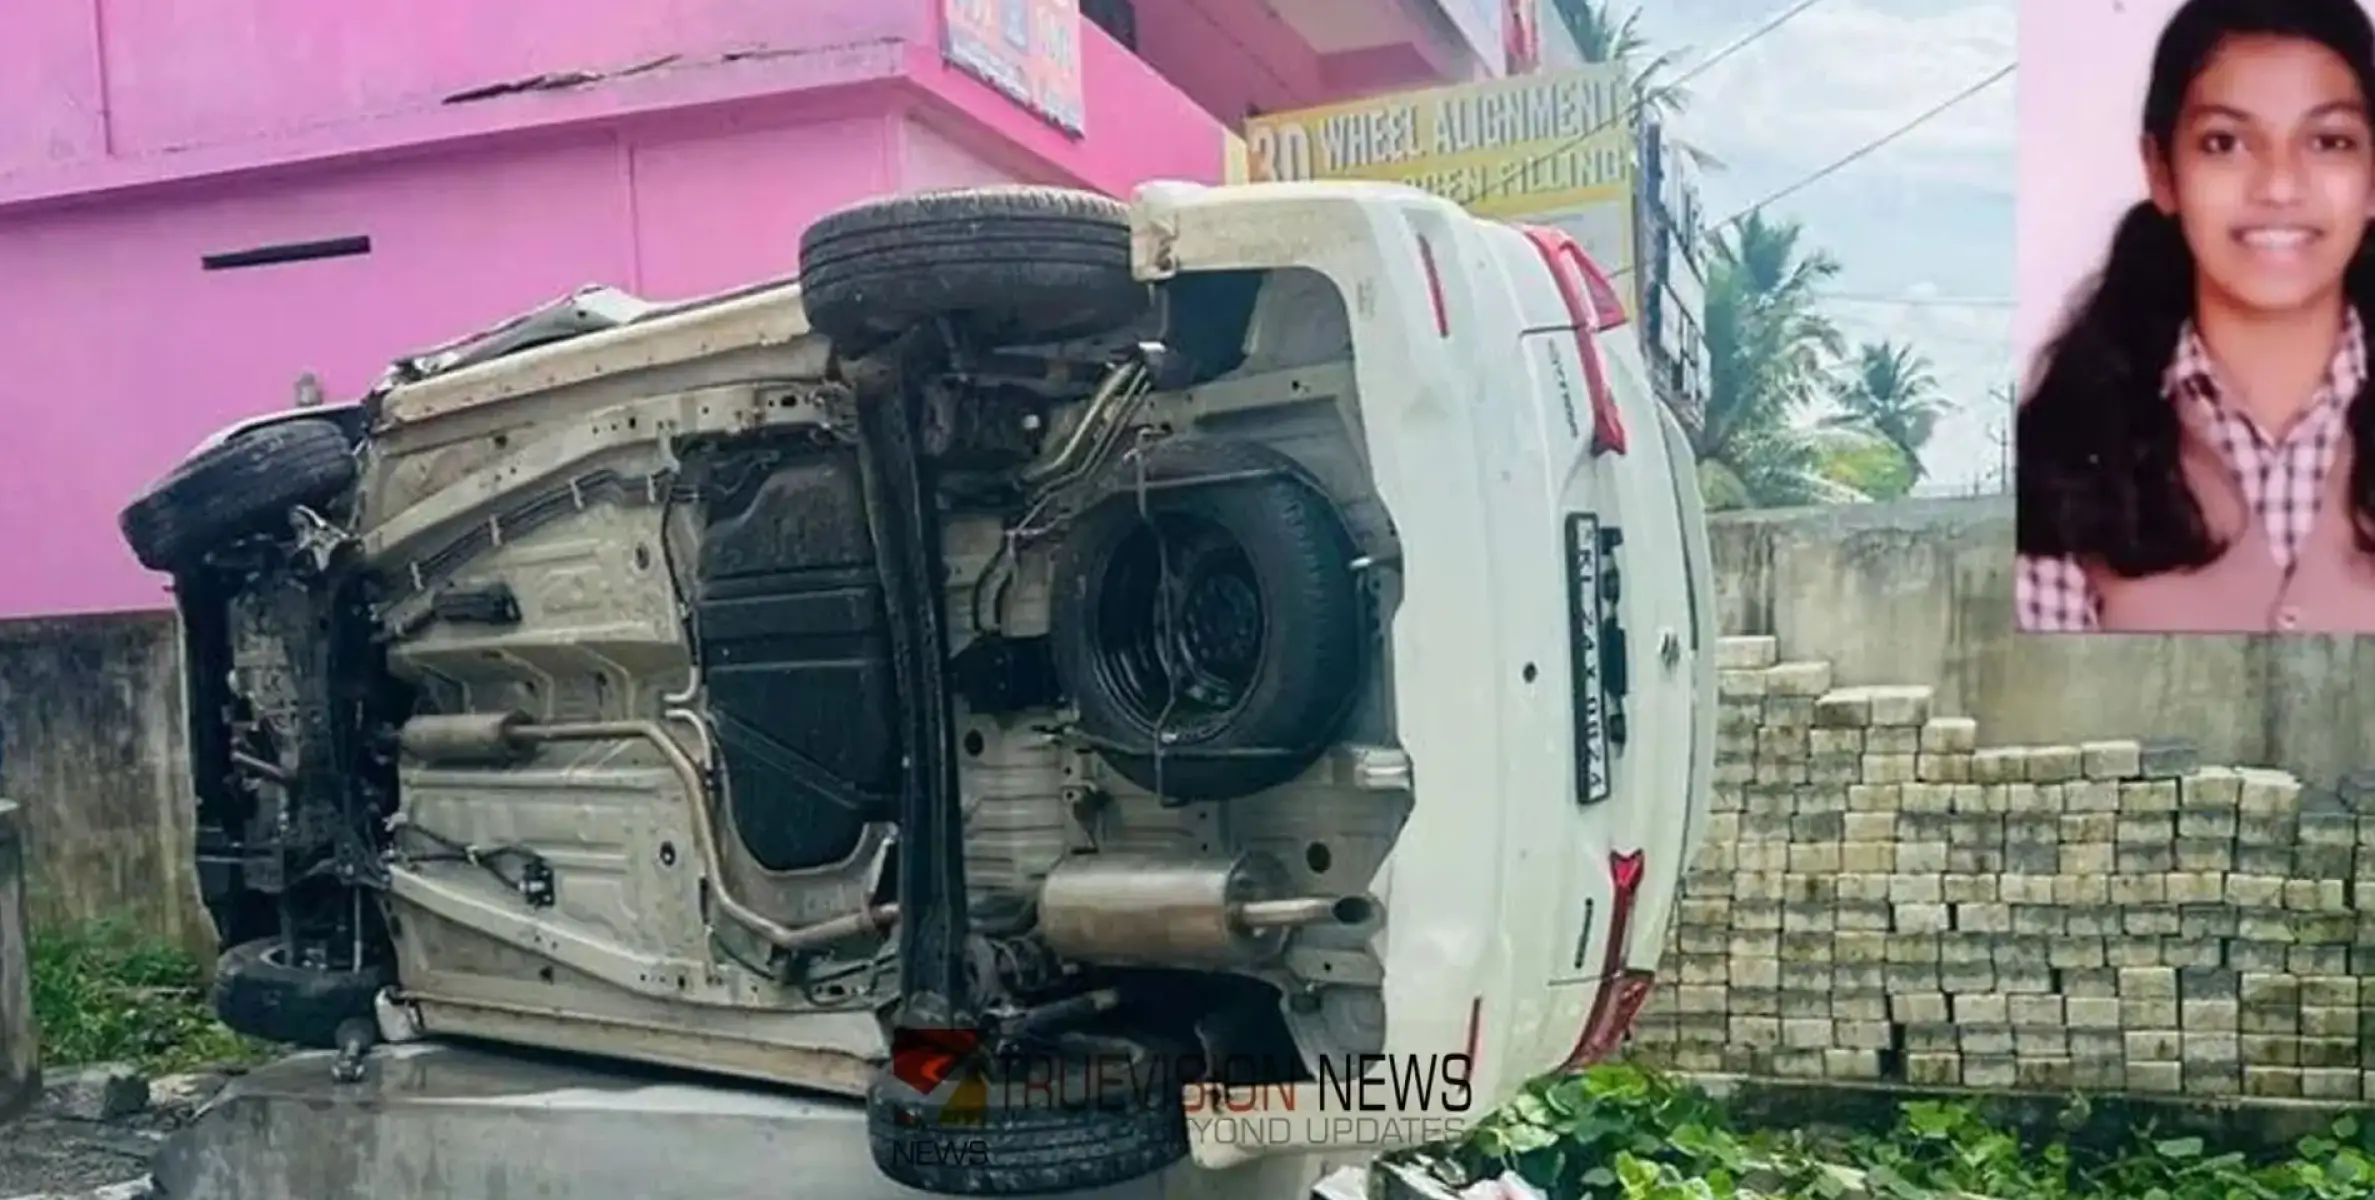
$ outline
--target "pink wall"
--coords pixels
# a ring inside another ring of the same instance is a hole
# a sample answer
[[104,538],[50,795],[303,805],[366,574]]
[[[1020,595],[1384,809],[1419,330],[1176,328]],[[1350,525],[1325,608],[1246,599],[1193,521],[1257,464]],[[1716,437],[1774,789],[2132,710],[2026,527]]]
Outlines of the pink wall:
[[[864,82],[938,42],[938,0],[895,0],[890,4],[765,0],[416,0],[396,5],[323,4],[315,0],[9,0],[6,37],[0,37],[0,206],[81,197],[111,188],[501,133],[524,123],[554,124],[765,92]],[[1364,60],[1337,64],[1321,56],[1262,0],[1141,0],[1139,44],[1163,91],[1183,94],[1232,125],[1253,107],[1273,110],[1341,98],[1346,83],[1381,85]],[[458,92],[554,72],[618,73],[650,67],[599,85],[451,105],[442,101]],[[1405,31],[1397,0],[1352,0],[1380,6],[1377,27]],[[1133,110],[1107,103],[1103,119],[1129,126]],[[1403,60],[1426,61],[1406,46]]]
[[2015,350],[2023,369],[2056,324],[2069,292],[2097,269],[2119,215],[2146,194],[2138,146],[2142,103],[2154,40],[2181,0],[2089,0],[2020,0],[2017,54],[2020,60],[2016,164],[2017,304],[2014,326]]
[[[21,384],[7,389],[17,419],[0,459],[16,495],[0,512],[0,538],[12,545],[11,567],[0,580],[0,615],[142,607],[161,603],[160,582],[131,561],[113,530],[113,515],[133,493],[221,423],[287,403],[297,372],[315,371],[334,397],[355,394],[393,357],[596,280],[664,295],[696,293],[794,269],[799,229],[825,209],[889,189],[896,120],[882,116],[692,136],[592,135],[439,159],[354,168],[265,188],[224,185],[206,193],[109,206],[0,230],[0,344]],[[370,255],[220,273],[199,270],[200,255],[244,246],[367,233]]]
[[1313,103],[1326,94],[1322,58],[1261,0],[1138,0],[1137,13],[1139,53],[1167,78],[1181,81],[1179,88],[1211,113],[1234,124],[1254,108],[1275,111]]
[[731,51],[804,49],[926,36],[931,11],[920,4],[787,4],[772,0],[642,0],[636,3],[589,4],[576,0],[408,0],[401,4],[326,4],[313,0],[8,0],[9,36],[0,39],[0,101],[10,115],[0,133],[0,170],[104,151],[124,156],[161,153],[387,115],[428,105],[463,89],[555,71],[620,69],[668,55],[695,62]]
[[[473,26],[490,7],[520,17],[558,0],[417,3],[403,25],[446,38],[485,35],[428,70],[354,31],[320,23],[305,0],[104,0],[103,6],[17,0],[46,74],[28,83],[26,41],[0,41],[0,353],[14,379],[0,394],[14,436],[0,443],[0,471],[17,489],[0,516],[10,566],[0,573],[0,617],[162,605],[164,583],[132,562],[113,526],[120,505],[220,424],[287,403],[296,374],[312,370],[335,398],[354,394],[393,356],[598,280],[661,296],[687,295],[794,270],[799,231],[825,209],[885,191],[1016,178],[1125,191],[1146,178],[1219,179],[1223,131],[1207,112],[1095,30],[1083,31],[1090,136],[1071,140],[939,60],[937,34],[726,64],[566,92],[448,106],[421,103],[440,89],[532,68],[515,25]],[[358,234],[372,238],[370,255],[235,271],[200,271],[203,254]],[[748,33],[790,6],[745,0],[673,0],[667,25],[721,43],[735,13]],[[193,39],[180,61],[155,31],[108,32],[105,56],[71,17],[116,19],[147,3],[186,35],[204,24],[222,40]],[[635,16],[571,35],[572,54],[625,51],[655,26]],[[324,61],[266,80],[293,30]],[[914,4],[845,19],[835,35],[892,30]],[[369,8],[352,10],[377,36],[426,50]]]

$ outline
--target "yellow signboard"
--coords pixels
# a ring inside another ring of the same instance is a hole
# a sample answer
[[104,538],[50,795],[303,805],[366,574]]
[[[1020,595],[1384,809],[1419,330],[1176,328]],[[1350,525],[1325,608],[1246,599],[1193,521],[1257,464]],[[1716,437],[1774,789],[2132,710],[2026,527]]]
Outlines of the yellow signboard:
[[1401,182],[1436,193],[1487,216],[1524,217],[1615,203],[1630,209],[1635,124],[1631,91],[1616,68],[1597,67],[1397,94],[1255,118],[1247,122],[1248,176],[1253,182],[1352,179]]

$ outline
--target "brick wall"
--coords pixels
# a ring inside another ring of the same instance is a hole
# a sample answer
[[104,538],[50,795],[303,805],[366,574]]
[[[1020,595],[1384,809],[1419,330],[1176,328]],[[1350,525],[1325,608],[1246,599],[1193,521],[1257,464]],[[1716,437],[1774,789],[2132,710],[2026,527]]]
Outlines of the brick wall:
[[1723,640],[1716,813],[1672,930],[1657,994],[1634,1029],[1634,1056],[1687,1071],[1942,1086],[2288,1097],[2348,1103],[2375,1099],[2375,1051],[2360,1053],[2362,1012],[2375,1019],[2375,889],[2360,914],[2360,879],[2375,881],[2375,788],[2306,789],[2286,772],[2198,764],[2188,743],[2165,739],[2019,747],[1990,746],[1972,719],[1932,716],[1929,687],[1837,686],[1829,663],[1780,661],[1772,637]]

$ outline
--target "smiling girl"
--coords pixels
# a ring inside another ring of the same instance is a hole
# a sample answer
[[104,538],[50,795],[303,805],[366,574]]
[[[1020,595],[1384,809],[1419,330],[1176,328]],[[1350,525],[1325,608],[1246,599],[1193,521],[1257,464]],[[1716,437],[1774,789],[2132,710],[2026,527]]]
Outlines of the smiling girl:
[[2022,630],[2146,632],[2375,631],[2375,415],[2361,313],[2375,312],[2375,253],[2366,236],[2375,214],[2375,139],[2370,136],[2369,96],[2375,95],[2375,31],[2357,0],[2187,0],[2160,35],[2144,105],[2141,149],[2150,198],[2125,214],[2101,271],[2041,358],[2017,417],[2018,620]]

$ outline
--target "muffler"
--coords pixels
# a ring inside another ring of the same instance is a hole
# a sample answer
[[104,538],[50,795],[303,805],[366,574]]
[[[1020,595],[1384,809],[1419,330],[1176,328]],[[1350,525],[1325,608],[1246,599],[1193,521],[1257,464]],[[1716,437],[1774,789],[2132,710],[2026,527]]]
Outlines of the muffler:
[[1038,898],[1039,933],[1050,948],[1063,957],[1082,962],[1121,966],[1223,969],[1257,966],[1278,957],[1294,929],[1321,924],[1359,925],[1371,920],[1376,906],[1365,897],[1288,897],[1286,873],[1270,858],[1251,854],[1229,861],[1185,861],[1141,854],[1094,854],[1068,858],[1047,875]]

